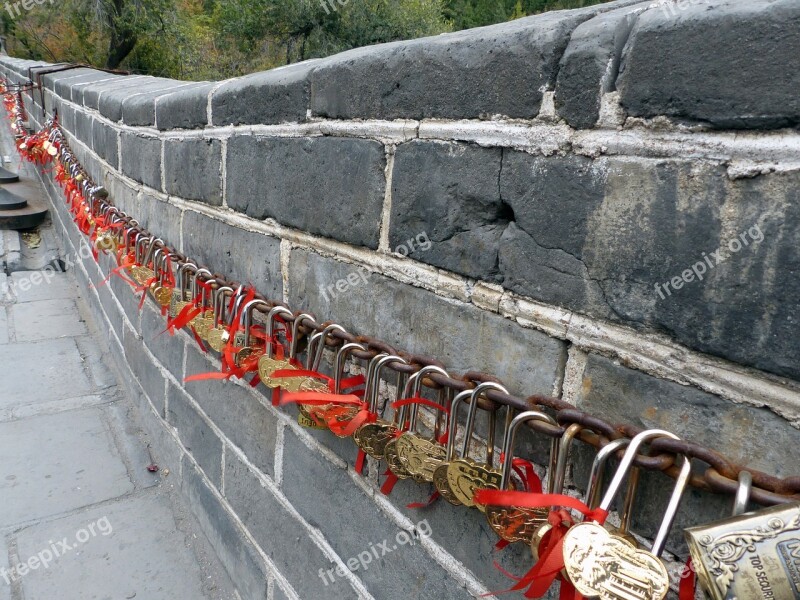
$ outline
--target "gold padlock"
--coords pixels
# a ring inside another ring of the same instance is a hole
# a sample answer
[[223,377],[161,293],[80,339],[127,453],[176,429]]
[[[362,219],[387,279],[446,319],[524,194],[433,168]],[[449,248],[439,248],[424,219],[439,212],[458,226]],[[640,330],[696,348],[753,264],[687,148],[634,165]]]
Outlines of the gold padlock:
[[[482,464],[469,458],[469,448],[474,428],[479,397],[492,389],[508,394],[507,390],[501,385],[489,382],[479,384],[472,392],[470,408],[465,429],[465,437],[461,457],[448,464],[447,473],[448,486],[463,506],[474,507],[484,512],[486,507],[474,501],[474,494],[476,489],[490,489],[499,490],[502,479],[502,472],[494,466],[494,439],[496,419],[496,411],[489,411],[489,426],[487,434],[487,445],[486,462]],[[509,430],[513,417],[513,412],[509,406],[506,415],[505,432]]]
[[791,503],[744,514],[752,481],[749,474],[744,470],[740,476],[740,484],[733,517],[712,524],[685,529],[685,534],[699,582],[707,595],[713,600],[761,598],[773,600],[800,600],[800,503]]
[[435,470],[433,476],[433,483],[436,489],[439,493],[446,501],[455,506],[461,506],[461,502],[450,488],[448,482],[447,473],[449,466],[455,458],[455,447],[458,423],[458,415],[459,409],[463,402],[472,397],[472,389],[468,389],[456,395],[452,402],[448,431],[449,431],[445,459]]
[[280,317],[286,319],[292,319],[293,315],[290,310],[283,306],[278,305],[273,307],[267,315],[266,324],[266,350],[263,356],[260,357],[258,365],[259,374],[262,384],[274,391],[280,387],[280,381],[271,379],[271,375],[275,372],[281,369],[291,367],[290,361],[284,358],[280,359],[274,358],[275,347],[280,343],[276,338],[275,327],[275,321]]
[[228,336],[228,330],[232,323],[233,317],[235,312],[235,308],[228,315],[224,305],[228,300],[225,294],[228,293],[235,294],[237,300],[242,298],[242,289],[241,285],[236,292],[229,286],[222,286],[215,290],[212,300],[212,324],[207,333],[206,338],[210,347],[217,352],[221,352],[227,342]]
[[[669,575],[665,565],[659,558],[664,548],[682,496],[691,474],[691,462],[684,455],[681,469],[651,551],[641,550],[620,535],[613,534],[596,522],[583,522],[570,528],[563,539],[563,555],[566,574],[579,593],[590,598],[598,597],[604,600],[664,600],[669,590]],[[600,505],[601,509],[608,511],[628,472],[639,448],[645,441],[659,437],[679,438],[673,434],[662,430],[650,430],[641,433],[631,440],[619,467]]]
[[[591,509],[595,509],[600,504],[606,465],[609,458],[617,452],[630,444],[630,440],[626,438],[621,438],[611,441],[598,451],[591,466],[584,503]],[[551,524],[545,522],[536,532],[531,542],[531,551],[534,562],[539,561],[539,549],[544,537],[552,528]],[[632,492],[635,487],[637,477],[629,477],[624,511],[631,511],[634,494]],[[563,487],[563,481],[559,478],[554,484],[554,489],[558,486]],[[624,535],[628,535],[626,527],[620,527]],[[632,476],[639,471],[635,466],[631,472]],[[561,461],[555,469],[560,473]],[[623,520],[627,519],[623,514]],[[563,456],[559,452],[559,457]],[[613,528],[608,528],[613,532]]]
[[[378,417],[377,421],[363,424],[353,433],[353,438],[358,447],[368,455],[376,459],[384,459],[386,447],[394,438],[400,427],[400,410],[394,411],[393,420],[389,422],[382,414],[379,405],[380,393],[381,369],[395,362],[408,365],[407,361],[399,356],[380,353],[370,361],[367,371],[365,402],[369,405],[369,410]],[[403,375],[398,372],[397,385],[397,394],[401,395]],[[383,409],[383,415],[390,403],[386,402]]]
[[[345,407],[333,404],[324,406],[312,407],[310,412],[316,421],[329,424],[332,419],[344,426],[351,421],[359,411],[359,407]],[[367,349],[362,343],[344,343],[335,354],[334,368],[333,394],[338,395],[343,393],[342,386],[345,366],[348,358],[353,351],[358,350],[366,353]],[[351,436],[335,428],[331,431],[338,437],[349,437]]]
[[[432,439],[426,439],[417,432],[419,409],[419,404],[415,404],[409,407],[410,416],[409,429],[403,433],[392,443],[391,450],[387,447],[386,454],[387,462],[392,470],[401,478],[405,478],[407,474],[416,481],[420,483],[432,482],[435,469],[444,462],[447,453],[445,446],[438,442],[441,432],[441,421],[442,411],[438,412]],[[447,371],[433,364],[422,368],[411,376],[404,394],[405,398],[416,398],[420,396],[423,379],[432,372],[448,377]],[[448,409],[448,388],[443,388],[445,398],[440,397],[439,404],[444,411]],[[396,467],[400,472],[395,471]]]
[[186,306],[190,305],[193,296],[187,285],[188,281],[186,274],[186,270],[192,270],[196,272],[198,266],[193,263],[187,262],[181,264],[177,270],[177,285],[173,292],[172,297],[170,302],[169,313],[172,318],[176,318]]
[[[525,542],[530,544],[539,528],[547,522],[550,507],[531,508],[487,505],[486,510],[487,521],[500,538],[510,542]],[[574,424],[566,430],[560,441],[554,437],[551,443],[549,461],[547,494],[561,493],[565,481],[568,453],[573,439],[583,427]],[[503,468],[500,489],[505,490],[511,486],[511,472],[513,460],[513,449],[517,431],[523,423],[537,419],[557,426],[555,419],[541,411],[525,411],[515,417],[506,433],[503,445]]]

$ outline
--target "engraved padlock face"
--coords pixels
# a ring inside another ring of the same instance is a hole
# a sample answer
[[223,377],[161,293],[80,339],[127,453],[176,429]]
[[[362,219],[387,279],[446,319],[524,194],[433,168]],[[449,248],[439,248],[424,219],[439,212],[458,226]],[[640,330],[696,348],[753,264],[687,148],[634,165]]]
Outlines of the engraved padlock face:
[[416,434],[404,433],[397,441],[397,452],[398,458],[404,466],[406,471],[411,474],[413,479],[421,483],[432,482],[435,469],[445,461],[446,455],[446,448],[432,440],[425,439]]
[[475,507],[484,512],[486,507],[474,502],[474,494],[476,489],[488,489],[499,490],[503,474],[498,470],[492,468],[485,464],[481,464],[471,460],[461,458],[450,463],[447,472],[449,488],[463,505],[469,507]]
[[541,527],[548,522],[550,507],[532,508],[523,508],[488,505],[485,510],[489,524],[501,539],[511,542],[523,542],[530,543]]
[[282,381],[270,378],[272,374],[279,370],[288,369],[295,369],[288,360],[279,360],[265,355],[260,357],[258,364],[258,370],[261,381],[264,385],[274,390],[282,385]]
[[444,463],[435,469],[433,477],[433,483],[437,491],[446,501],[455,506],[461,506],[462,504],[454,492],[450,489],[448,478],[449,463]]
[[173,295],[173,289],[168,287],[160,286],[154,288],[153,293],[155,299],[158,304],[163,307],[169,306],[171,303]]
[[710,525],[688,528],[685,534],[701,586],[712,600],[763,598],[775,600],[800,600],[800,502],[771,508],[734,517]]
[[383,459],[385,455],[385,450],[388,443],[393,440],[398,429],[396,425],[387,421],[380,420],[373,423],[367,423],[358,428],[353,435],[353,439],[360,449],[370,456],[376,459]]
[[563,545],[566,573],[578,592],[585,596],[605,600],[664,600],[669,590],[669,576],[665,565],[649,552],[638,549],[625,540],[611,535],[606,529],[595,523],[580,523],[569,530],[564,538]]
[[227,334],[227,330],[221,325],[216,325],[208,330],[207,339],[210,347],[217,352],[221,352],[225,345],[225,338]]
[[[318,418],[321,423],[325,424],[325,428],[328,428],[328,423],[332,419],[342,425],[346,424],[353,420],[359,413],[359,408],[354,406],[328,405],[329,406],[316,407],[310,412]],[[331,431],[338,437],[345,438],[350,436],[340,432],[339,428]]]
[[399,438],[395,438],[388,443],[385,448],[384,457],[390,470],[400,479],[409,479],[413,476],[406,468],[398,453],[397,443]]

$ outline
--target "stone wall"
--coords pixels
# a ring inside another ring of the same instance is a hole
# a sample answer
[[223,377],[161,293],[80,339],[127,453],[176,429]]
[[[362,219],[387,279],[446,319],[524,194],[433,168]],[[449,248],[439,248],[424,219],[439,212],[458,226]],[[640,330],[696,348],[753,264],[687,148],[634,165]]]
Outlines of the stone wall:
[[[800,450],[800,226],[800,99],[800,5],[793,0],[623,2],[550,13],[487,28],[371,47],[222,82],[194,83],[77,69],[44,75],[44,89],[24,96],[34,129],[56,108],[76,154],[117,205],[181,251],[292,306],[409,351],[438,357],[454,374],[476,369],[496,374],[514,393],[555,395],[608,420],[666,429],[720,451],[732,460],[782,477],[796,474]],[[405,508],[430,490],[403,481],[388,498],[379,494],[379,465],[370,464],[366,478],[353,472],[354,446],[327,433],[305,430],[288,413],[275,410],[260,392],[236,383],[182,382],[185,376],[218,368],[186,335],[160,336],[165,322],[149,302],[140,311],[132,291],[118,277],[100,286],[113,264],[81,260],[77,272],[100,322],[109,326],[109,348],[148,415],[155,446],[196,510],[244,598],[467,598],[510,586],[491,561],[520,574],[530,565],[528,549],[517,546],[492,555],[496,538],[480,514],[440,503],[425,511]],[[325,584],[317,571],[338,566],[426,518],[433,535]],[[693,490],[687,493],[669,549],[683,555],[680,527],[725,515],[732,499]],[[651,535],[666,496],[668,479],[649,473],[642,485],[636,533]],[[69,254],[81,243],[50,176],[42,176]],[[36,62],[2,57],[0,71],[13,82],[25,81]],[[367,282],[339,283],[360,272]],[[585,477],[585,457],[572,479]]]

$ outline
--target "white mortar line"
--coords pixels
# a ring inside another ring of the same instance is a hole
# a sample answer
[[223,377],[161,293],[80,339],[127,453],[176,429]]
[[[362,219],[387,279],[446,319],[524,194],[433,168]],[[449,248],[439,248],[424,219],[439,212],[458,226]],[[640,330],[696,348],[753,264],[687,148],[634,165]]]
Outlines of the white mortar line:
[[[161,192],[166,193],[167,188],[166,184],[165,153],[166,140],[162,139],[160,149],[160,172]],[[122,165],[120,162],[120,169]]]
[[286,239],[281,239],[280,244],[280,262],[283,292],[282,299],[283,302],[288,305],[290,293],[290,266],[292,242]]
[[[702,158],[714,161],[737,161],[745,163],[773,164],[786,163],[790,169],[800,169],[800,132],[785,130],[766,132],[690,131],[685,126],[651,127],[640,125],[621,130],[616,128],[576,130],[561,122],[553,124],[550,119],[442,120],[430,119],[421,121],[405,120],[388,121],[371,119],[347,121],[317,119],[311,122],[270,125],[212,126],[196,130],[159,131],[153,127],[135,127],[110,121],[94,109],[84,107],[62,98],[64,102],[81,111],[92,113],[111,126],[146,137],[158,137],[162,139],[228,138],[234,135],[256,135],[274,137],[309,137],[325,135],[371,139],[387,143],[401,144],[415,138],[473,143],[481,146],[511,148],[542,155],[564,154],[570,151],[595,158],[601,156],[634,156],[640,158],[673,158],[677,159]],[[217,88],[225,82],[221,82],[209,92],[208,116],[211,117],[211,99]]]
[[213,97],[217,90],[227,83],[235,80],[239,78],[233,78],[216,82],[209,91],[207,98],[207,127],[210,127],[213,122],[213,116],[212,101]]
[[385,190],[379,234],[379,240],[378,251],[388,254],[391,253],[390,242],[389,238],[390,230],[392,202],[392,185],[396,145],[387,145],[385,148],[386,164],[385,169]]
[[588,354],[573,345],[568,350],[568,356],[566,365],[564,371],[564,375],[561,398],[580,409],[580,393],[582,386],[584,373],[587,362]]
[[227,195],[227,153],[228,139],[221,139],[221,155],[220,176],[221,180],[220,183],[220,190],[223,208],[228,208]]
[[282,487],[283,479],[283,460],[285,436],[285,423],[278,422],[276,426],[276,433],[274,459],[274,464],[273,468],[274,472],[274,480],[276,485],[279,489]]

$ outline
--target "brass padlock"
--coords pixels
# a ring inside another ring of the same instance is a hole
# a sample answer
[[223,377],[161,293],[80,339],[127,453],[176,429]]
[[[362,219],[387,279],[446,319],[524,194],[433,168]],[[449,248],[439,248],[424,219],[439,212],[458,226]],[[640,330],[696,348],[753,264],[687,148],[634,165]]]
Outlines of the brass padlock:
[[266,323],[266,349],[264,354],[260,357],[258,365],[259,376],[262,383],[267,387],[274,390],[280,387],[281,383],[279,380],[273,380],[270,375],[279,370],[291,366],[290,362],[285,359],[278,359],[274,358],[274,349],[279,343],[276,338],[275,327],[275,322],[278,317],[289,319],[294,318],[290,310],[279,305],[272,308],[267,316]]
[[[630,440],[626,438],[619,438],[608,443],[596,454],[591,467],[584,503],[591,509],[595,509],[600,503],[607,460],[618,451],[630,445]],[[539,561],[539,549],[544,537],[552,528],[551,523],[544,523],[536,532],[531,542],[531,549],[534,562]],[[629,477],[624,511],[631,511],[634,495],[632,491],[636,486],[637,477]],[[564,481],[559,478],[554,483],[554,488],[563,487]],[[638,473],[638,467],[633,467],[631,474]],[[627,536],[627,531],[626,527],[621,527],[623,534]],[[556,467],[557,472],[561,472],[561,462]],[[607,527],[610,531],[614,532],[613,528]],[[623,520],[627,519],[623,514]],[[559,457],[563,455],[559,452]]]
[[455,506],[461,506],[461,502],[455,494],[450,488],[447,476],[447,472],[450,464],[455,458],[455,447],[458,423],[458,412],[461,404],[472,396],[472,389],[468,389],[456,395],[452,402],[451,407],[450,419],[448,429],[449,433],[446,448],[446,454],[445,461],[436,468],[433,475],[433,483],[436,489],[439,493],[446,501]]
[[173,275],[167,270],[171,270],[170,262],[167,258],[167,253],[161,249],[157,249],[153,259],[153,264],[156,269],[158,280],[151,286],[150,290],[158,305],[162,307],[166,307],[170,305],[173,293],[173,287],[167,284],[167,275]]
[[[663,519],[653,544],[651,551],[640,550],[620,535],[613,534],[596,522],[583,522],[569,529],[563,539],[563,555],[566,574],[578,592],[587,597],[608,600],[664,600],[669,590],[669,575],[665,565],[659,558],[663,550],[683,493],[691,473],[691,462],[684,455],[681,469]],[[631,440],[619,467],[600,505],[601,510],[608,510],[631,466],[639,448],[645,441],[659,437],[679,438],[671,433],[659,430],[650,430],[639,434]]]
[[243,316],[243,328],[241,344],[236,341],[236,352],[234,356],[234,362],[237,367],[242,367],[246,360],[254,361],[265,352],[266,348],[253,340],[252,330],[253,328],[253,312],[257,306],[263,306],[269,311],[271,307],[268,303],[260,299],[253,299],[244,306],[242,310]]
[[177,284],[172,296],[169,309],[169,315],[173,318],[177,317],[186,306],[190,305],[193,296],[187,285],[188,281],[186,274],[186,270],[192,270],[196,272],[198,267],[193,263],[187,262],[181,264],[177,270]]
[[[347,332],[344,328],[337,324],[329,324],[320,332],[314,334],[310,337],[307,349],[306,366],[307,371],[319,372],[324,352],[326,346],[325,342],[328,336],[334,331]],[[321,406],[298,404],[299,413],[298,420],[301,425],[318,429],[327,429],[327,422],[322,416],[321,411],[332,408],[330,404]],[[331,393],[328,383],[313,377],[292,378],[289,383],[280,387],[293,391],[302,391],[326,393]]]
[[[432,439],[426,439],[417,432],[419,409],[419,404],[415,404],[409,407],[410,411],[409,429],[401,434],[391,445],[386,448],[386,460],[393,472],[400,478],[404,478],[408,475],[416,481],[420,483],[432,482],[435,469],[444,462],[447,453],[445,446],[438,442],[441,432],[441,416],[444,412],[438,412]],[[433,364],[422,368],[411,376],[404,394],[405,398],[416,398],[420,396],[423,379],[432,372],[448,377],[447,371]],[[445,411],[448,407],[448,388],[443,388],[444,398],[440,397],[439,404]]]
[[[469,448],[473,432],[479,397],[486,392],[492,389],[508,394],[507,390],[501,385],[489,382],[479,384],[471,393],[471,402],[465,432],[465,438],[461,457],[449,463],[447,471],[448,486],[452,492],[463,506],[478,508],[483,513],[486,507],[474,501],[474,494],[476,489],[490,489],[499,490],[502,479],[502,472],[494,466],[494,438],[496,419],[496,411],[489,411],[489,425],[487,439],[486,463],[479,463],[469,458]],[[509,406],[506,415],[505,432],[509,428],[512,421],[513,413]]]
[[800,600],[800,503],[792,503],[742,514],[746,507],[751,479],[747,473],[740,480],[740,492],[737,496],[733,517],[712,524],[685,529],[685,534],[699,582],[707,595],[713,600],[746,600],[752,598],[763,598],[773,600]]
[[[525,542],[530,544],[539,528],[547,522],[550,507],[532,508],[486,505],[486,517],[491,527],[500,538],[510,542]],[[547,494],[561,493],[565,480],[568,452],[573,439],[583,427],[574,424],[566,430],[560,441],[554,437],[551,443],[549,461]],[[517,431],[523,423],[533,420],[540,420],[557,426],[557,422],[551,416],[539,411],[525,411],[515,417],[506,433],[503,445],[503,468],[500,489],[505,490],[510,487],[514,443]]]
[[206,338],[210,347],[217,352],[221,352],[228,340],[229,336],[228,331],[232,324],[236,309],[235,307],[230,312],[226,311],[225,305],[229,301],[225,294],[228,293],[235,295],[234,303],[243,298],[242,293],[243,289],[241,285],[236,292],[229,286],[221,286],[214,292],[212,302],[212,325],[209,329]]
[[[319,407],[312,407],[311,413],[315,420],[328,424],[333,420],[337,422],[343,426],[351,421],[358,413],[360,409],[356,407],[331,404]],[[353,342],[344,344],[337,350],[334,361],[334,370],[333,393],[337,395],[343,394],[342,386],[344,371],[347,359],[352,352],[356,350],[366,352],[367,348],[362,344]],[[331,431],[338,437],[351,437],[335,428]]]
[[[381,416],[379,404],[380,393],[381,369],[393,363],[408,365],[407,361],[399,356],[380,353],[371,360],[367,372],[366,390],[365,401],[369,406],[369,410],[379,418],[374,422],[362,424],[353,434],[353,438],[358,447],[368,455],[376,459],[384,459],[387,445],[393,440],[400,427],[400,410],[394,411],[393,420],[389,421]],[[397,390],[400,395],[402,375],[398,373]],[[389,404],[388,401],[384,407],[384,413]]]

